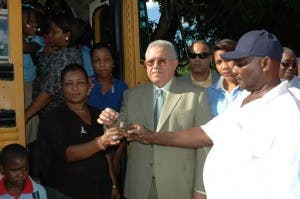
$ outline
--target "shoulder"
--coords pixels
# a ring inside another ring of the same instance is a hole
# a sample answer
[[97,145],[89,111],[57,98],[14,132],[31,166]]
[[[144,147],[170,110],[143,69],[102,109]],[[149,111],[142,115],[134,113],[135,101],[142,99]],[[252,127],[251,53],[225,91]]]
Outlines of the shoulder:
[[68,112],[68,110],[64,104],[62,104],[57,107],[56,107],[52,110],[44,114],[44,116],[43,116],[41,121],[46,120],[46,122],[57,120],[60,120],[65,117],[67,112]]
[[176,78],[179,80],[186,81],[191,81],[191,79],[190,74],[186,74],[188,75],[184,75]]
[[148,83],[142,84],[124,91],[125,95],[130,96],[140,96],[144,94],[146,92],[152,91],[153,88],[151,83],[149,81]]
[[126,83],[121,80],[117,79],[114,79],[114,81],[115,85],[121,88],[123,88],[127,89],[128,87]]
[[58,51],[58,54],[63,57],[76,56],[77,56],[78,59],[81,55],[82,55],[81,50],[76,48],[71,47],[69,48],[63,48]]
[[220,76],[219,73],[214,70],[211,70],[212,78],[212,82],[214,83],[218,81]]
[[193,92],[197,93],[208,92],[205,90],[207,90],[206,88],[199,86],[197,86],[191,83],[192,82],[183,81],[179,79],[175,78],[172,83],[170,89],[170,91],[182,92],[183,93]]
[[46,196],[46,191],[44,187],[40,184],[38,184],[33,180],[30,178],[29,178],[33,186],[33,192],[38,192],[39,194],[39,198],[44,199],[48,198]]
[[44,38],[40,36],[36,35],[35,34],[32,38],[32,42],[33,41],[39,44],[39,45],[43,45],[44,47],[45,43]]
[[217,87],[217,82],[214,83],[210,86],[207,88],[208,93],[213,92],[217,90],[218,90]]

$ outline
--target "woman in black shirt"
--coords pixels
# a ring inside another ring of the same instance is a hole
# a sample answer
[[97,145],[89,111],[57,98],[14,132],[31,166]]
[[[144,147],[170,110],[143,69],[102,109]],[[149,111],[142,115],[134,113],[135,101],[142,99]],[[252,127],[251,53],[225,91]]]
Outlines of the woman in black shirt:
[[111,154],[105,151],[105,146],[102,141],[103,127],[97,123],[97,119],[100,112],[99,110],[89,106],[85,103],[88,93],[88,78],[86,73],[80,65],[76,64],[69,64],[62,72],[61,78],[62,86],[62,90],[65,101],[62,105],[45,115],[41,121],[38,140],[41,153],[45,153],[40,155],[43,181],[45,185],[55,189],[74,199],[99,199],[120,198],[116,185],[116,179],[113,171]]

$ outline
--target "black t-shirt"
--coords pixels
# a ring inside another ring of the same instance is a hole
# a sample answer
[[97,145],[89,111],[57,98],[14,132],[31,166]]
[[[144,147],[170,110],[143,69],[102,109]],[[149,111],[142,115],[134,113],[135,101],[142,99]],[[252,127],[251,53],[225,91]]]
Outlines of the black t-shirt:
[[91,125],[87,124],[64,104],[47,114],[41,119],[38,137],[38,145],[40,149],[41,165],[48,164],[41,170],[44,171],[43,179],[45,184],[57,189],[65,194],[77,199],[83,198],[96,199],[101,198],[106,199],[110,193],[111,189],[111,183],[107,161],[105,157],[106,152],[100,151],[94,154],[90,157],[86,159],[70,163],[66,161],[65,153],[68,146],[85,143],[95,139],[99,135],[103,134],[103,130],[102,126],[96,122],[100,112],[98,109],[88,106],[92,121]]

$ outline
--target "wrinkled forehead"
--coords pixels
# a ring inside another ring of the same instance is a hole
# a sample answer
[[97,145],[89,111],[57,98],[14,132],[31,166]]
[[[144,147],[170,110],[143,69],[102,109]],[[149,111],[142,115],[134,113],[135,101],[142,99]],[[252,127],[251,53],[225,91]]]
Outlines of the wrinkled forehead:
[[153,59],[157,57],[164,58],[170,58],[171,54],[167,48],[166,47],[158,46],[154,46],[150,48],[149,48],[146,54],[146,60]]

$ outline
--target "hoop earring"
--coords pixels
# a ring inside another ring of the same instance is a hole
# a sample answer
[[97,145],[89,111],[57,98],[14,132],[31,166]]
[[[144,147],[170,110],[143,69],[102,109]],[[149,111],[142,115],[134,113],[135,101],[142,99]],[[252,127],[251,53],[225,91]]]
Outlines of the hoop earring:
[[65,40],[68,41],[69,39],[69,37],[66,37]]

